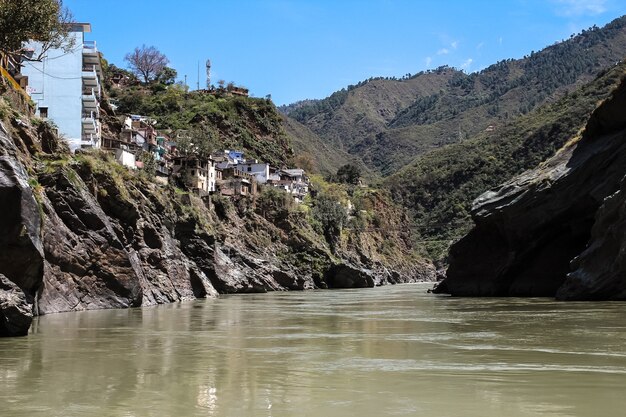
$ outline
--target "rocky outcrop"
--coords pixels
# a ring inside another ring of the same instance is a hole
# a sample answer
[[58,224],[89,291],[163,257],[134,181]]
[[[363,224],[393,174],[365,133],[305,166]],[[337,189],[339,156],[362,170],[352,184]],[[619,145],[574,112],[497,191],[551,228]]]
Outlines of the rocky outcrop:
[[375,287],[375,278],[371,271],[358,268],[348,264],[343,263],[334,265],[326,271],[325,280],[329,288],[360,288]]
[[[216,291],[204,273],[182,253],[179,242],[163,222],[167,220],[167,211],[160,212],[158,207],[135,188],[131,188],[142,204],[135,203],[127,196],[128,190],[119,188],[107,174],[96,175],[92,172],[82,172],[87,182],[68,167],[55,173],[41,175],[40,180],[46,191],[45,210],[44,244],[46,263],[42,286],[38,294],[38,314],[91,309],[143,306],[216,295]],[[101,198],[107,201],[102,205],[88,189],[98,181]]]
[[41,225],[40,206],[29,183],[29,176],[24,165],[20,160],[20,151],[13,141],[4,125],[0,122],[0,205],[2,212],[0,219],[0,302],[0,335],[8,335],[23,334],[24,325],[28,329],[32,316],[30,309],[26,307],[26,303],[32,304],[35,293],[40,284],[43,267],[43,248],[41,236]]
[[26,294],[13,282],[8,279],[4,275],[0,274],[0,336],[22,336],[27,334],[33,318],[32,309],[32,305],[28,302]]
[[461,296],[557,296],[562,299],[625,299],[623,287],[624,243],[625,236],[620,211],[624,195],[619,190],[626,171],[626,117],[622,111],[626,106],[626,84],[623,83],[592,115],[579,141],[574,139],[552,158],[538,167],[508,182],[498,189],[484,194],[475,201],[472,211],[475,227],[450,249],[450,262],[446,278],[434,291]]
[[583,253],[574,259],[571,266],[573,271],[568,276],[565,282],[558,290],[556,295],[557,299],[566,300],[626,300],[626,178],[622,180],[620,190],[606,199],[596,216],[596,220],[592,230],[590,243]]

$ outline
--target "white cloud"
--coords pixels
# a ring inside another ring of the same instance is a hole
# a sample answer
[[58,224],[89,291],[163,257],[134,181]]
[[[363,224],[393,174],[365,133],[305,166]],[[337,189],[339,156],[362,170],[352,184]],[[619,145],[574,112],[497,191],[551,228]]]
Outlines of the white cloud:
[[453,41],[450,45],[453,49],[457,49],[458,45],[458,41]]
[[481,43],[477,44],[476,49],[479,50],[483,48],[484,44],[484,42],[479,42]]
[[441,49],[437,51],[437,55],[444,55],[449,54],[450,51],[448,49],[444,48]]
[[554,0],[552,1],[558,5],[557,14],[568,17],[586,15],[598,15],[607,11],[607,0]]
[[426,57],[425,60],[426,67],[430,67],[430,66],[432,62],[432,58],[430,57]]
[[503,38],[501,37],[499,37],[498,41],[499,45],[502,45],[503,43]]
[[473,62],[473,59],[471,58],[469,58],[461,64],[460,68],[463,70],[469,70],[470,67]]

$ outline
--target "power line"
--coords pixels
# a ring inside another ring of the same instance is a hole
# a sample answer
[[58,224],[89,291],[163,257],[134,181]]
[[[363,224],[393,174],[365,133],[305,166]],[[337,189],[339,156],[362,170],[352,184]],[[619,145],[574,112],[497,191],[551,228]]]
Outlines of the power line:
[[82,76],[78,77],[63,77],[55,76],[45,72],[32,64],[31,62],[26,61],[30,67],[31,67],[42,74],[51,78],[63,80],[75,80],[84,78]]

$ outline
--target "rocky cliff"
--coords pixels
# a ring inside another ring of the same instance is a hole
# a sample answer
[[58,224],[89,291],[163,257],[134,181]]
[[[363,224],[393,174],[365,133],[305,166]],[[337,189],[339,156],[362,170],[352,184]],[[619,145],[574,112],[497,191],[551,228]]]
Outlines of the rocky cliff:
[[[332,246],[310,225],[305,211],[289,210],[277,218],[260,211],[252,198],[233,201],[218,197],[202,198],[174,187],[159,186],[141,172],[131,172],[115,163],[105,152],[89,152],[73,156],[59,150],[63,147],[44,122],[37,129],[27,118],[19,119],[13,113],[11,125],[0,123],[0,205],[4,211],[0,223],[0,335],[22,335],[27,333],[33,315],[92,309],[134,307],[216,296],[220,293],[237,293],[369,286],[434,279],[433,267],[412,254],[410,238],[399,232],[364,232],[346,229]],[[397,224],[409,220],[398,208],[386,207],[385,220]]]
[[610,97],[594,111],[581,135],[574,138],[553,157],[536,168],[479,197],[474,203],[471,213],[476,226],[450,249],[450,262],[446,278],[434,291],[461,296],[555,296],[561,299],[626,299],[625,257],[626,253],[624,178],[626,174],[626,116],[623,111],[626,106],[626,82],[623,81]]

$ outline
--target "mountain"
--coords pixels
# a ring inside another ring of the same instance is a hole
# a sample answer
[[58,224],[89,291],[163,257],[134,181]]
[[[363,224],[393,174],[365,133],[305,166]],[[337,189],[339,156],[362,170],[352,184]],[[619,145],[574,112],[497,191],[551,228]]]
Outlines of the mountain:
[[335,174],[340,167],[349,163],[358,165],[365,177],[372,177],[372,173],[359,158],[352,156],[328,143],[323,140],[306,126],[289,117],[283,116],[283,127],[291,141],[295,161],[301,163],[308,160],[310,166],[308,171],[325,175]]
[[622,82],[612,95],[593,112],[582,132],[574,137],[550,159],[529,171],[480,196],[472,208],[473,227],[468,234],[450,248],[450,262],[446,278],[435,290],[460,296],[553,296],[565,300],[626,300],[626,113],[626,80]]
[[486,129],[498,129],[509,121],[559,97],[565,92],[572,91],[594,78],[598,72],[622,59],[626,53],[626,17],[620,17],[602,28],[593,27],[563,42],[555,44],[521,59],[501,61],[478,73],[467,74],[449,67],[443,67],[401,79],[371,79],[337,92],[325,99],[283,108],[288,116],[304,124],[328,143],[362,159],[368,167],[385,175],[394,173],[420,155],[432,149],[473,137]]
[[556,102],[547,104],[502,126],[495,131],[483,132],[470,139],[434,150],[419,157],[410,165],[384,180],[384,186],[391,190],[395,200],[412,210],[420,240],[435,259],[444,256],[448,245],[466,232],[471,224],[469,214],[473,200],[487,190],[528,169],[532,168],[549,157],[569,140],[577,135],[599,103],[608,97],[619,84],[626,73],[626,61],[605,71],[594,80],[572,93],[566,95]]

